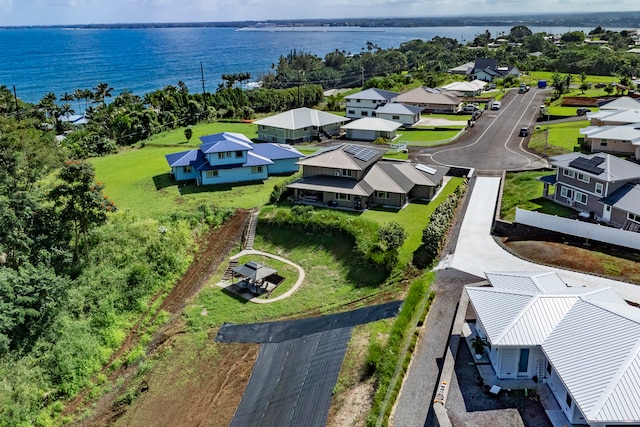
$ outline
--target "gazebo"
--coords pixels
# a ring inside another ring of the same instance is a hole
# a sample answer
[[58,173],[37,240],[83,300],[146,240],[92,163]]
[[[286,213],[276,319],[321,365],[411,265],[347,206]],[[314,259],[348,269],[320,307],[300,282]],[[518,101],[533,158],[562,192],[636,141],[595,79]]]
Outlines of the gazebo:
[[275,274],[276,276],[277,270],[254,261],[251,261],[242,265],[232,268],[233,272],[246,279],[247,282],[255,287],[255,293],[258,293],[261,288],[265,287],[266,279]]

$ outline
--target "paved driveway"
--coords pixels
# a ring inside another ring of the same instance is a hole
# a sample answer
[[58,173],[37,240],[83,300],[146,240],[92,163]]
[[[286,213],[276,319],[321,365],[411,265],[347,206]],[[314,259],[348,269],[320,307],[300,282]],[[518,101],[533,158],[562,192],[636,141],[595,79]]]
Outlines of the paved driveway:
[[477,177],[464,218],[454,253],[448,266],[483,278],[486,271],[555,271],[570,286],[612,287],[624,299],[640,303],[640,286],[635,285],[591,275],[535,264],[516,257],[503,249],[490,234],[493,217],[497,201],[500,183],[500,177]]

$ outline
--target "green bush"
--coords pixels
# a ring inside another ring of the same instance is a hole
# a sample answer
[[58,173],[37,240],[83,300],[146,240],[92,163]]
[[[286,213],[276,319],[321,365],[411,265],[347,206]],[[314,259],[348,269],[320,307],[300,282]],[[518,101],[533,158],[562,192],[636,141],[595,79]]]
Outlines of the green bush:
[[[367,426],[375,426],[381,416],[385,426],[402,383],[401,379],[404,375],[408,366],[415,343],[416,337],[414,332],[418,322],[423,320],[435,295],[429,290],[434,277],[434,273],[428,273],[418,278],[413,281],[402,307],[392,326],[388,340],[384,347],[375,339],[371,341],[365,364],[366,372],[370,373],[374,370],[376,377],[376,388],[372,408],[367,419]],[[400,365],[400,372],[396,382],[392,384],[396,370]],[[388,395],[390,386],[394,387]],[[404,352],[405,346],[408,351]]]
[[270,195],[269,202],[271,204],[276,204],[280,202],[285,195],[289,194],[290,190],[288,190],[286,186],[290,184],[301,177],[301,173],[296,173],[288,178],[284,181],[280,183],[275,185],[273,190]]

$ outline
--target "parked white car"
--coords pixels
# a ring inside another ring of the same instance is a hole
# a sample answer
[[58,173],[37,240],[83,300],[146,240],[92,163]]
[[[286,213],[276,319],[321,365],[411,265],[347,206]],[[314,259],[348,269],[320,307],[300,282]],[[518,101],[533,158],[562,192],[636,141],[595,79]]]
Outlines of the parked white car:
[[501,102],[499,101],[493,101],[492,103],[491,101],[490,109],[493,110],[499,110],[501,107]]

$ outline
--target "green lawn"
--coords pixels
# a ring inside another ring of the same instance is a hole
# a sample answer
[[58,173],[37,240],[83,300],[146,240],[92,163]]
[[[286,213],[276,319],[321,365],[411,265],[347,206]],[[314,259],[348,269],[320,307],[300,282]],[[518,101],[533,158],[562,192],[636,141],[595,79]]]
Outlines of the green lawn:
[[428,224],[431,214],[437,205],[439,204],[462,183],[462,178],[451,178],[450,180],[437,197],[430,203],[411,203],[402,210],[380,209],[370,209],[361,214],[363,218],[372,220],[382,225],[391,221],[395,221],[404,227],[407,232],[408,236],[404,244],[399,251],[399,263],[405,264],[411,260],[413,253],[421,245],[422,237],[422,232]]
[[237,122],[216,122],[212,123],[204,123],[191,126],[193,130],[193,135],[191,139],[188,143],[184,135],[184,131],[185,127],[168,131],[155,135],[143,142],[147,145],[182,147],[186,149],[200,145],[199,137],[212,134],[224,132],[240,133],[246,135],[249,139],[253,139],[257,137],[257,125],[249,123]]
[[448,140],[452,138],[462,131],[462,126],[445,130],[430,130],[424,129],[404,130],[399,136],[397,143],[406,143],[412,146],[420,146],[427,147],[439,145],[448,142]]
[[[507,173],[504,185],[501,210],[501,218],[508,221],[514,221],[517,206],[522,209],[566,217],[576,213],[573,210],[566,208],[546,199],[542,199],[543,189],[543,183],[537,180],[538,177],[555,174],[553,172],[545,171],[529,171],[523,172]],[[554,188],[550,188],[551,195]]]
[[175,146],[148,145],[141,149],[132,148],[118,154],[91,160],[96,170],[96,180],[105,184],[104,192],[116,205],[121,210],[128,210],[141,216],[159,217],[178,211],[189,211],[204,203],[221,207],[249,208],[266,204],[274,186],[288,177],[272,177],[263,183],[208,186],[197,186],[192,183],[182,183],[178,184],[169,177],[170,169],[165,160],[165,154],[177,151]]
[[[580,150],[577,140],[580,136],[579,129],[589,126],[588,120],[582,120],[580,121],[550,124],[547,148],[547,155],[550,156]],[[529,144],[529,148],[542,155],[544,152],[544,147],[547,140],[546,131],[547,133],[547,123],[543,121],[538,123],[535,130],[531,137]]]

